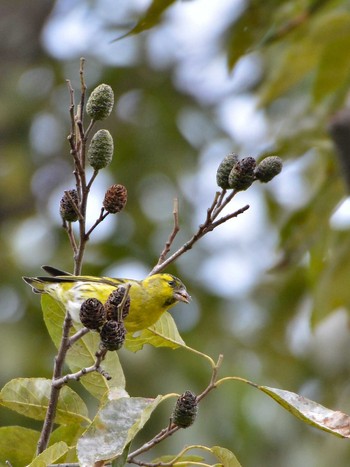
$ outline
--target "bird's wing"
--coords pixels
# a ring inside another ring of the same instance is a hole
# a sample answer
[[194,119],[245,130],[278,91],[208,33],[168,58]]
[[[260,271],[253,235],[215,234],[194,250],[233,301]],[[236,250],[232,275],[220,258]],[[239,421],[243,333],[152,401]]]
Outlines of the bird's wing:
[[54,267],[46,265],[43,265],[42,268],[43,270],[49,274],[49,275],[54,277],[59,276],[71,276],[72,274]]

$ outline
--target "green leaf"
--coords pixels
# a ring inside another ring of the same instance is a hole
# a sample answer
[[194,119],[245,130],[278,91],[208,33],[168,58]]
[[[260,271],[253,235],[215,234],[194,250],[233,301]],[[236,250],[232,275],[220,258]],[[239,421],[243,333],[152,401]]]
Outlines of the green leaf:
[[[320,60],[324,60],[324,65],[321,69],[325,76],[319,75],[316,81],[315,95],[319,100],[324,90],[325,80],[337,78],[331,85],[335,91],[340,81],[344,82],[348,62],[345,56],[342,64],[338,61],[339,55],[348,55],[347,48],[350,26],[350,14],[340,11],[331,12],[327,11],[323,14],[316,15],[309,21],[299,28],[292,37],[292,42],[285,42],[284,48],[273,49],[272,60],[269,67],[270,73],[262,89],[261,104],[267,105],[290,90],[293,86],[300,82],[307,74],[318,66]],[[343,45],[338,53],[337,44],[343,40]],[[340,68],[339,77],[335,76]]]
[[77,446],[78,458],[80,463],[84,465],[92,465],[98,461],[103,461],[115,458],[122,455],[128,444],[132,441],[148,420],[155,409],[162,400],[162,396],[158,396],[156,399],[134,398],[124,397],[109,401],[100,409],[91,425],[80,439]]
[[50,439],[50,443],[55,443],[59,441],[64,441],[69,446],[75,446],[79,438],[85,430],[86,426],[85,428],[80,424],[71,423],[68,425],[61,425],[52,432]]
[[302,209],[300,209],[291,215],[281,230],[281,240],[284,253],[283,263],[288,266],[298,263],[313,246],[319,244],[327,234],[329,225],[329,219],[337,202],[341,197],[343,193],[343,187],[340,179],[334,173],[330,173],[320,186],[319,190]]
[[134,337],[128,332],[124,346],[124,347],[132,352],[136,352],[142,349],[146,343],[155,347],[168,347],[175,349],[184,345],[185,343],[179,333],[174,320],[168,312],[165,312],[157,322],[152,326],[142,331]]
[[127,458],[130,450],[131,444],[131,442],[125,446],[125,447],[122,454],[115,458],[112,463],[112,467],[123,467],[125,466],[127,462]]
[[342,37],[332,41],[326,46],[321,56],[313,89],[313,99],[315,103],[318,103],[328,95],[332,93],[338,92],[340,88],[348,83],[350,72],[350,23],[349,25],[347,33]]
[[148,30],[152,28],[157,25],[160,21],[161,16],[165,10],[175,2],[175,0],[154,0],[146,11],[141,17],[135,26],[128,32],[120,37],[116,38],[113,42],[129,36],[137,34],[143,31]]
[[214,446],[210,448],[212,452],[219,460],[223,467],[242,467],[236,457],[232,452],[225,448],[223,448],[219,446]]
[[275,66],[270,66],[271,70],[261,90],[260,105],[265,106],[286,93],[311,71],[316,66],[319,54],[319,47],[316,47],[311,41],[307,40],[302,41],[298,40],[283,50],[283,54],[276,62]]
[[339,411],[333,411],[315,402],[297,394],[289,391],[263,386],[257,386],[257,388],[271,397],[283,407],[295,416],[313,427],[320,429],[343,438],[350,438],[350,416]]
[[7,460],[14,466],[23,466],[29,464],[35,455],[35,454],[40,433],[34,430],[18,426],[9,426],[7,427],[0,427],[0,451],[1,455],[0,462],[0,467],[8,467],[5,461]]
[[264,2],[251,2],[246,5],[240,17],[235,22],[230,25],[230,28],[227,32],[227,44],[228,66],[231,71],[239,59],[245,54],[257,48],[268,34],[269,34],[272,21],[271,20],[271,12],[276,11],[277,7],[276,0],[269,0]]
[[[116,352],[108,352],[105,359],[102,364],[103,369],[111,376],[111,380],[107,381],[100,373],[96,372],[90,373],[81,378],[81,382],[86,389],[95,397],[99,399],[112,387],[116,387],[125,388],[125,378],[118,356]],[[67,363],[73,373],[94,364],[95,360],[95,354],[99,347],[100,339],[98,333],[90,332],[74,343],[67,353]],[[65,310],[52,298],[48,295],[42,295],[42,307],[45,323],[52,339],[58,349],[62,338],[62,331],[65,314]],[[81,324],[73,321],[73,325],[71,331],[71,335],[83,328]]]
[[82,435],[86,428],[85,428],[79,424],[72,424],[66,425],[62,425],[53,431],[50,437],[50,441],[49,445],[54,444],[60,441],[64,441],[68,445],[69,449],[61,458],[57,459],[57,463],[72,463],[78,461],[75,447],[81,435]]
[[313,282],[314,290],[314,306],[311,318],[312,325],[314,326],[320,323],[324,318],[337,309],[347,307],[350,302],[350,289],[348,285],[348,281],[343,279],[349,277],[350,271],[350,265],[348,259],[348,254],[350,246],[350,239],[347,231],[343,232],[333,232],[333,236],[332,240],[328,245],[329,252],[326,258],[319,253],[320,263],[318,273],[314,278]]
[[[51,380],[40,378],[20,378],[9,381],[2,389],[0,395],[0,402],[2,405],[28,417],[38,420],[44,420],[48,406],[51,389]],[[88,411],[84,402],[73,390],[66,386],[63,386],[60,392],[60,397],[58,403],[55,422],[59,424],[80,423],[90,423],[88,416]]]
[[54,462],[62,456],[68,451],[68,447],[65,443],[61,441],[49,447],[34,459],[27,467],[45,467]]

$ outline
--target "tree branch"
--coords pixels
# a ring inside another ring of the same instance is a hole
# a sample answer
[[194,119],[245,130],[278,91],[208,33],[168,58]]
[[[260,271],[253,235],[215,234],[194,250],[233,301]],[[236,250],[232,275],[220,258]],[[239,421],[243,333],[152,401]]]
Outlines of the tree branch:
[[60,391],[60,389],[54,385],[54,381],[61,377],[66,354],[70,346],[69,332],[72,325],[72,319],[67,309],[64,321],[62,337],[59,349],[56,357],[55,358],[53,375],[49,402],[43,426],[38,443],[37,450],[37,456],[46,449],[52,430],[55,418],[57,407]]
[[171,246],[176,236],[180,229],[179,226],[179,209],[178,200],[176,197],[174,200],[173,214],[174,220],[174,224],[173,231],[171,232],[162,252],[159,257],[159,259],[157,265],[158,265],[162,264],[165,260],[166,256],[169,252],[171,248]]
[[75,373],[68,374],[63,377],[56,379],[52,382],[53,386],[59,389],[70,381],[72,380],[79,381],[80,378],[85,375],[95,371],[99,372],[103,376],[109,381],[112,377],[105,371],[100,366],[106,355],[108,349],[102,349],[96,353],[96,359],[94,364],[89,367],[83,368]]
[[[206,234],[212,231],[217,227],[227,221],[238,216],[246,211],[249,207],[249,204],[239,209],[234,212],[222,217],[215,221],[215,220],[222,211],[229,203],[237,193],[236,191],[230,192],[225,199],[226,191],[225,189],[220,192],[216,192],[211,205],[207,210],[206,218],[203,224],[200,225],[196,233],[174,253],[165,260],[166,255],[169,251],[173,240],[173,235],[175,228],[166,243],[162,253],[157,263],[148,275],[152,275],[162,271],[170,264],[187,251],[192,248],[195,243]],[[178,227],[178,219],[176,219],[177,225]]]
[[[133,463],[138,465],[152,467],[156,465],[143,462],[134,458],[150,450],[162,441],[171,436],[182,427],[176,425],[170,420],[169,425],[161,430],[157,435],[138,449],[129,454],[127,458],[127,463]],[[212,369],[211,379],[207,387],[203,391],[196,399],[198,403],[212,390],[216,387],[217,376],[223,360],[223,355],[219,355],[219,357],[215,365]],[[177,455],[174,459],[176,460],[178,457]],[[169,466],[173,465],[170,462]],[[163,465],[161,464],[155,464],[158,465]],[[167,463],[164,465],[168,465]]]

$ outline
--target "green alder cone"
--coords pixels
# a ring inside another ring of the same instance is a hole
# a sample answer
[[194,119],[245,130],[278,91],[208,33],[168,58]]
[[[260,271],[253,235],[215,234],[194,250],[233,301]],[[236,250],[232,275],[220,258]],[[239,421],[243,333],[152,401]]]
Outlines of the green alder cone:
[[249,188],[255,180],[255,175],[254,171],[256,166],[256,162],[254,158],[250,157],[246,157],[237,163],[232,169],[229,175],[228,179],[230,188],[231,188],[237,191],[243,191]]
[[230,189],[229,180],[228,182],[229,175],[234,166],[238,163],[238,155],[233,153],[231,153],[225,157],[220,164],[217,170],[216,177],[217,185],[222,188],[225,189]]
[[87,114],[95,121],[102,120],[106,119],[110,114],[112,110],[114,103],[114,94],[112,89],[109,85],[105,84],[101,84],[94,89],[91,94],[88,100],[86,107]]
[[255,175],[258,180],[263,183],[266,183],[270,181],[277,175],[282,171],[283,164],[281,158],[277,156],[269,156],[262,160],[258,165],[255,170]]
[[99,170],[107,166],[111,161],[113,156],[114,146],[113,139],[111,135],[108,130],[101,129],[94,135],[91,141],[89,146],[87,155],[89,163],[95,170]]

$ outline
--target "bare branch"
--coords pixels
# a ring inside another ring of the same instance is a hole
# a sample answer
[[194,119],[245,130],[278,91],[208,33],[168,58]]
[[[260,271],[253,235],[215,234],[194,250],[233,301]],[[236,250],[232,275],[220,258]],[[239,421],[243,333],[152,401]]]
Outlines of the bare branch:
[[165,259],[171,248],[171,246],[176,236],[180,229],[179,226],[179,209],[178,200],[176,197],[174,200],[173,214],[174,218],[174,225],[173,230],[169,236],[169,237],[159,258],[157,265],[159,265],[163,263]]
[[170,427],[168,426],[160,431],[157,435],[138,449],[129,454],[127,458],[127,462],[132,463],[137,463],[134,458],[139,455],[143,453],[148,451],[165,439],[169,437],[174,434],[174,433],[180,429],[180,427],[173,425]]
[[98,218],[85,235],[86,240],[88,240],[91,234],[96,227],[109,215],[109,212],[105,211],[103,207],[101,209],[100,215]]
[[[147,463],[134,459],[138,456],[152,449],[156,445],[173,434],[181,428],[170,421],[169,425],[161,430],[157,435],[138,449],[129,454],[127,458],[127,462],[132,463],[143,466],[154,467],[157,465],[163,465],[161,464],[155,464]],[[214,367],[213,367],[210,381],[207,387],[203,391],[196,399],[198,404],[210,391],[216,388],[217,375],[222,363],[223,355],[220,355]],[[164,466],[170,465],[169,467],[173,464],[171,463],[165,463]],[[178,457],[177,455],[174,459],[176,460]]]
[[104,370],[100,366],[106,355],[108,349],[102,349],[96,353],[96,359],[94,364],[89,367],[84,368],[76,372],[77,373],[68,374],[63,377],[53,380],[52,385],[59,389],[70,381],[73,380],[78,381],[83,376],[92,372],[97,371],[109,381],[112,377]]
[[64,220],[63,223],[63,227],[66,231],[72,248],[74,254],[76,254],[78,250],[77,243],[76,245],[76,240],[74,234],[71,223]]
[[70,347],[72,347],[73,344],[89,332],[91,331],[88,328],[84,327],[83,327],[73,335],[70,337],[69,342]]
[[200,225],[196,233],[192,236],[190,240],[185,243],[175,252],[169,257],[160,262],[160,260],[166,248],[165,247],[159,260],[152,270],[149,275],[155,274],[160,272],[166,268],[170,264],[187,251],[192,248],[195,243],[206,234],[212,231],[218,226],[231,219],[236,217],[246,211],[250,207],[247,205],[215,221],[215,220],[223,209],[232,199],[237,192],[233,191],[225,198],[226,190],[222,190],[221,192],[216,192],[212,204],[207,210],[206,218],[204,223]]
[[79,73],[80,73],[81,93],[80,108],[80,112],[78,116],[81,123],[83,126],[83,122],[85,103],[86,88],[87,89],[85,82],[84,73],[85,58],[82,57],[80,60],[80,69]]
[[[52,383],[49,402],[43,426],[37,446],[37,454],[39,454],[45,450],[48,444],[55,418],[60,391],[60,388],[55,387]],[[64,321],[62,337],[57,355],[55,358],[53,376],[53,381],[61,377],[66,354],[70,346],[69,334],[72,324],[72,319],[67,309]]]

